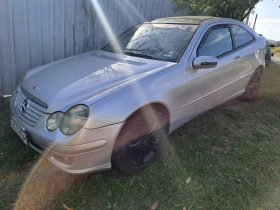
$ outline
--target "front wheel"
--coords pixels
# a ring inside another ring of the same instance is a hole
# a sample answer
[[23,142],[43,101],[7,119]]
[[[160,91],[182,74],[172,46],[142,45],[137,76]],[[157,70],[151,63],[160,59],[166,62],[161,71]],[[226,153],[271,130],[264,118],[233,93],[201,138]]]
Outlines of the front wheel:
[[250,101],[255,99],[259,90],[261,82],[262,76],[263,73],[261,69],[257,69],[253,74],[246,88],[245,92],[240,98],[241,100],[246,101]]
[[135,114],[127,120],[118,137],[114,149],[112,159],[113,163],[117,168],[126,173],[131,174],[139,172],[148,166],[152,162],[156,159],[160,152],[161,145],[166,133],[166,129],[164,116],[160,112],[153,110],[145,110]]

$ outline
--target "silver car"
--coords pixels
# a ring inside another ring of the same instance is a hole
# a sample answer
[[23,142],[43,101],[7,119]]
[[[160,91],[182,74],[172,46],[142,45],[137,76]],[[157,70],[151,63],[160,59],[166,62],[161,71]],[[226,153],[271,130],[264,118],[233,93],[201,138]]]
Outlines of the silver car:
[[243,100],[251,100],[255,98],[259,88],[265,64],[266,40],[242,22],[229,19],[206,17],[173,17],[159,19],[132,27],[100,50],[93,51],[48,64],[28,71],[19,83],[11,98],[10,104],[11,110],[10,122],[11,126],[24,142],[36,151],[43,153],[54,165],[69,173],[83,173],[109,169],[114,166],[127,173],[133,173],[141,171],[158,156],[162,143],[167,140],[166,136],[195,117],[218,105],[237,97]]

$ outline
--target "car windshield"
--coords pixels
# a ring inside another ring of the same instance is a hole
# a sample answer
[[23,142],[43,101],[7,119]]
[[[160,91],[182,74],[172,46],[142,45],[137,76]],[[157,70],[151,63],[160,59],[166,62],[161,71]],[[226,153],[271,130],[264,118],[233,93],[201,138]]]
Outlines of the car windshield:
[[125,32],[116,39],[101,49],[105,51],[123,54],[151,59],[173,62],[177,61],[191,40],[198,26],[196,25],[188,25],[166,24],[143,24],[133,27]]

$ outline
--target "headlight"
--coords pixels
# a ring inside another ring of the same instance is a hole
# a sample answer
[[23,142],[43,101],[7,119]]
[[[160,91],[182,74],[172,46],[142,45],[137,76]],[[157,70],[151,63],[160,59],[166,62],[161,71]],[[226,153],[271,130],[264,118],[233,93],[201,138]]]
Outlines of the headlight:
[[88,118],[89,114],[89,111],[87,106],[83,105],[79,105],[71,108],[65,113],[62,119],[60,124],[60,128],[63,133],[67,135],[71,135],[79,131],[86,122]]
[[62,119],[64,114],[61,112],[55,112],[57,113],[53,113],[48,119],[47,124],[47,128],[49,131],[53,131],[57,129],[57,128],[61,126],[60,125],[61,119]]

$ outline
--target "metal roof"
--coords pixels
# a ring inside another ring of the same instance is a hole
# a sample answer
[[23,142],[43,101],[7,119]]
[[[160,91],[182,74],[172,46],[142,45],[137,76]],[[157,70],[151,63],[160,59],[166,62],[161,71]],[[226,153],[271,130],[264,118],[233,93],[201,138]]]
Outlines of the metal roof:
[[170,17],[160,18],[153,21],[151,22],[154,23],[167,23],[171,24],[174,23],[179,24],[177,23],[186,24],[200,24],[204,21],[216,18],[217,17],[205,16],[179,16],[177,17]]

